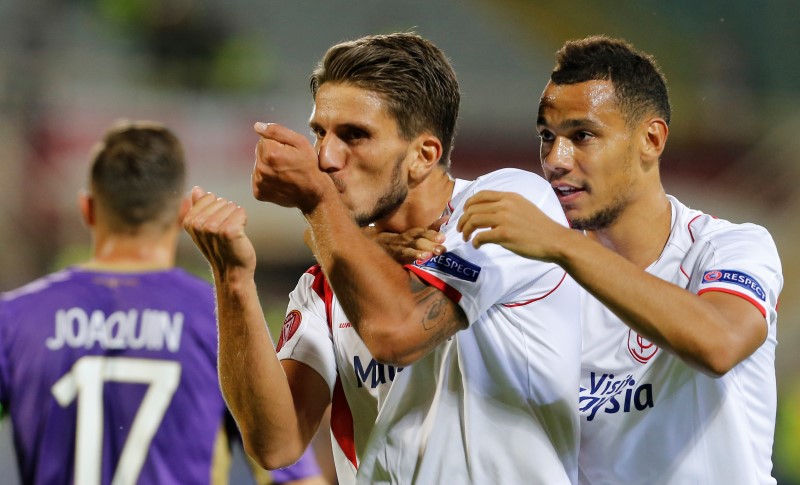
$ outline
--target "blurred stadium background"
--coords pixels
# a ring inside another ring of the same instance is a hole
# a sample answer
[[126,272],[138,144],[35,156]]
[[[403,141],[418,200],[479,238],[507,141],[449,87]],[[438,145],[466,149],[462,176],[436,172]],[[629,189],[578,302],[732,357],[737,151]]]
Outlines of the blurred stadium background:
[[[662,165],[667,190],[691,206],[736,222],[754,221],[770,229],[781,253],[786,283],[781,297],[778,357],[779,417],[774,458],[780,484],[800,484],[800,331],[796,323],[800,312],[800,252],[792,241],[800,234],[800,163],[800,25],[796,22],[797,1],[581,0],[550,2],[534,0],[261,0],[1,0],[0,11],[0,292],[87,256],[88,236],[77,215],[76,194],[83,186],[89,150],[109,125],[120,118],[164,121],[182,137],[190,162],[190,183],[241,202],[250,212],[249,232],[259,252],[259,287],[272,323],[280,324],[288,293],[313,259],[302,242],[303,220],[297,211],[258,204],[251,196],[249,178],[256,138],[251,128],[254,121],[276,121],[305,133],[311,104],[307,81],[310,71],[330,44],[368,34],[412,29],[433,40],[449,55],[459,75],[463,94],[459,134],[453,156],[453,174],[467,178],[507,165],[539,171],[535,119],[538,97],[547,80],[555,52],[566,39],[599,33],[622,37],[656,56],[667,76],[674,105],[671,134]],[[0,435],[0,482],[14,484],[14,460],[6,426]],[[180,249],[180,264],[208,277],[204,263],[185,234]]]

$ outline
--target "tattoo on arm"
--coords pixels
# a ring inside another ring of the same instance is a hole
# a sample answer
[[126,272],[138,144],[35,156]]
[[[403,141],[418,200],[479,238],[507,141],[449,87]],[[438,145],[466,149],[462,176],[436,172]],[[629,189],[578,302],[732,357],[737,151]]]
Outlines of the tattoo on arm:
[[426,305],[425,314],[421,323],[422,323],[424,330],[432,331],[446,323],[446,297],[437,291],[429,291],[422,295],[421,293],[421,302]]
[[426,340],[425,347],[429,350],[467,326],[466,317],[460,307],[437,289],[427,285],[417,278],[411,278],[410,283],[411,292],[415,294],[418,304],[423,308],[421,324],[425,332],[431,332]]

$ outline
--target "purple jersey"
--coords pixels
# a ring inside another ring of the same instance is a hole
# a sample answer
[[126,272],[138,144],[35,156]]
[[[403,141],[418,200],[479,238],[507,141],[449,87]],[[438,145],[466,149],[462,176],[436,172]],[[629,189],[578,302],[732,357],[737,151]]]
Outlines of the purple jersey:
[[274,484],[281,484],[292,481],[306,478],[321,475],[321,470],[317,462],[312,448],[309,446],[299,461],[288,467],[271,471],[271,477]]
[[178,269],[138,273],[112,273],[70,268],[35,281],[19,289],[4,294],[0,302],[0,402],[11,416],[20,475],[24,483],[106,484],[113,483],[176,484],[204,484],[211,480],[215,440],[224,428],[226,408],[218,386],[216,364],[216,325],[212,286]]

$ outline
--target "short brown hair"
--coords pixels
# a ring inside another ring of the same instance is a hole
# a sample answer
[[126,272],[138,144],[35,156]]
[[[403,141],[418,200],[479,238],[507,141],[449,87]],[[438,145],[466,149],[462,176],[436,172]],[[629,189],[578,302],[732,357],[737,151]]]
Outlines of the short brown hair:
[[460,99],[459,88],[455,73],[449,61],[441,50],[429,41],[414,33],[395,33],[383,35],[372,35],[334,45],[327,51],[310,77],[310,88],[314,98],[320,86],[327,82],[346,83],[378,93],[387,103],[390,112],[397,122],[402,136],[408,140],[427,130],[439,138],[443,147],[443,152],[439,163],[447,167],[454,140]]
[[186,170],[182,145],[174,133],[162,125],[152,122],[121,122],[107,131],[101,143],[96,147],[91,162],[89,182],[93,196],[111,218],[108,222],[114,231],[127,231],[134,230],[143,224],[156,221],[167,215],[176,216],[184,190]]

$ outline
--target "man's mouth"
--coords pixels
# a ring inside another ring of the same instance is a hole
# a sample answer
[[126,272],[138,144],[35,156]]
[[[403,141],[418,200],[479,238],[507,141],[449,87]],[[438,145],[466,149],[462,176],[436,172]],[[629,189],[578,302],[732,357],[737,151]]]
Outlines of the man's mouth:
[[334,176],[329,174],[329,175],[340,194],[343,194],[345,191],[345,183],[340,179]]
[[571,200],[577,197],[581,193],[585,192],[585,189],[571,185],[565,184],[553,184],[552,186],[556,194],[560,200],[565,201]]

